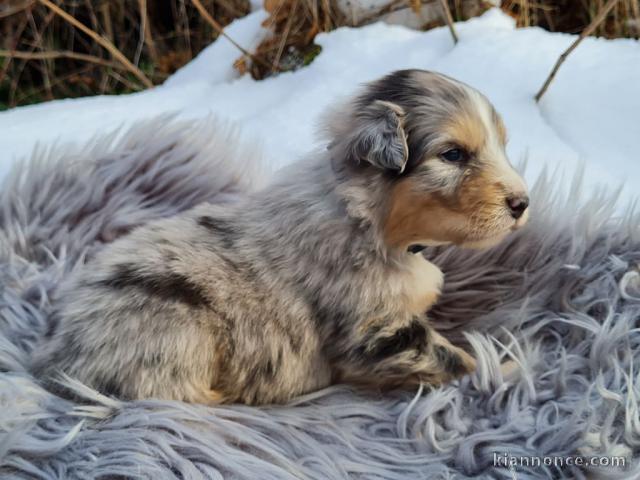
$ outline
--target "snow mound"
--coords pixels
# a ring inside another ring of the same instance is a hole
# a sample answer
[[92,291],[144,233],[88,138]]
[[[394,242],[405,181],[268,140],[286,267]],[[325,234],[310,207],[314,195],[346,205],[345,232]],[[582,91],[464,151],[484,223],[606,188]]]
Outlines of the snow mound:
[[[513,20],[496,8],[482,16],[456,25],[461,40],[454,46],[446,27],[423,32],[380,23],[356,29],[342,28],[316,37],[323,51],[309,67],[260,81],[238,76],[231,66],[240,53],[225,39],[218,40],[160,87],[136,94],[64,100],[14,109],[0,114],[0,178],[11,163],[30,154],[36,144],[47,147],[57,142],[85,142],[97,133],[171,111],[188,120],[214,115],[240,124],[246,135],[263,143],[267,159],[273,167],[283,167],[316,146],[315,130],[319,117],[325,108],[352,92],[361,84],[399,68],[420,68],[439,71],[465,81],[487,95],[503,115],[509,131],[508,153],[515,164],[527,160],[526,177],[531,181],[547,168],[552,175],[569,177],[585,163],[585,185],[616,187],[627,181],[623,195],[628,198],[635,194],[632,184],[640,180],[640,42],[633,40],[586,39],[565,63],[539,105],[532,98],[562,51],[576,38],[572,35],[551,33],[538,28],[516,29]],[[258,10],[228,26],[227,33],[247,49],[253,48],[265,33],[261,23],[266,17],[264,10]]]

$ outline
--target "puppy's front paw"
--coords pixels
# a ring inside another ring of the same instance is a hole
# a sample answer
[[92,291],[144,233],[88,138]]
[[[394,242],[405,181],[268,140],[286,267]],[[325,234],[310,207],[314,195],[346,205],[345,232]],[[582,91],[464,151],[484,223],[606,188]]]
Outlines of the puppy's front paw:
[[475,358],[463,349],[452,344],[448,340],[435,330],[431,329],[430,335],[432,346],[426,353],[424,359],[425,361],[422,367],[425,382],[434,385],[438,385],[449,382],[453,380],[475,371],[477,363]]
[[442,287],[444,283],[444,274],[437,266],[427,260],[421,255],[415,255],[412,266],[412,276],[408,290],[410,300],[413,305],[412,312],[417,315],[425,313],[432,305],[436,303],[440,295]]
[[422,278],[425,282],[425,286],[431,288],[439,293],[441,290],[444,283],[444,273],[434,264],[423,258],[424,262],[423,270],[424,270]]
[[436,345],[435,352],[439,365],[443,372],[443,375],[448,381],[476,371],[477,363],[474,357],[461,348],[450,345]]

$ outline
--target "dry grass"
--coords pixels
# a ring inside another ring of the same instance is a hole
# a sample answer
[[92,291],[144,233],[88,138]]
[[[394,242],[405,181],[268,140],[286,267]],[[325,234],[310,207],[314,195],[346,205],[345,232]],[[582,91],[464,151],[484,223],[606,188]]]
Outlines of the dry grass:
[[[341,11],[336,0],[264,0],[265,9],[271,14],[264,25],[273,33],[257,47],[255,54],[259,61],[248,64],[244,58],[237,65],[242,72],[249,71],[255,79],[261,79],[279,72],[297,69],[311,62],[320,51],[320,47],[312,42],[319,32],[326,32],[341,26],[357,27],[376,21],[388,14],[404,9],[417,13],[423,8],[436,9],[439,20],[421,26],[425,29],[447,24],[447,14],[453,13],[458,21],[480,13],[490,7],[482,0],[455,0],[449,3],[450,8],[443,10],[442,5],[446,0],[391,0],[379,9],[358,17],[348,15]],[[474,4],[471,9],[468,4]]]
[[[517,19],[517,25],[521,27],[538,26],[554,32],[580,33],[588,26],[605,5],[606,0],[542,0],[538,2],[526,0],[504,0],[502,9]],[[609,38],[627,37],[638,38],[640,34],[640,0],[619,0],[617,4],[595,31],[594,35]]]
[[[258,64],[247,65],[245,61],[239,62],[241,71],[249,70],[255,79],[260,79],[278,72],[298,68],[311,61],[320,49],[312,43],[316,34],[344,25],[359,26],[379,19],[382,15],[401,9],[411,9],[417,13],[422,8],[437,8],[442,14],[440,19],[422,26],[426,29],[449,24],[446,10],[437,4],[448,5],[454,20],[459,21],[480,14],[491,6],[483,0],[389,0],[388,5],[366,17],[355,21],[339,11],[335,0],[265,0],[265,6],[271,17],[266,22],[273,34],[259,45],[256,55],[262,61]],[[606,0],[542,0],[535,2],[528,0],[504,0],[502,9],[515,18],[518,26],[540,26],[551,31],[578,33],[584,30],[602,9]],[[640,0],[619,0],[614,8],[598,26],[593,34],[610,38],[617,37],[637,37],[640,33]],[[452,34],[455,40],[455,33],[452,28]]]
[[[57,98],[136,91],[161,82],[178,68],[187,62],[220,34],[202,16],[190,0],[0,0],[0,109]],[[249,0],[199,0],[219,25],[224,26],[249,12]]]
[[[0,0],[0,109],[57,98],[136,91],[161,82],[222,33],[225,25],[249,11],[249,0]],[[388,5],[360,19],[349,18],[340,11],[335,0],[264,0],[269,17],[265,25],[273,32],[252,52],[245,52],[239,45],[237,67],[240,72],[247,72],[257,79],[304,66],[313,60],[320,50],[314,43],[315,35],[344,25],[355,26],[371,22],[390,12],[408,8],[418,12],[425,8],[442,10],[438,0],[390,0]],[[602,8],[606,0],[504,0],[502,9],[516,19],[519,26],[537,25],[552,31],[579,33],[588,25]],[[593,34],[608,37],[637,37],[640,33],[640,0],[620,0]],[[488,6],[481,0],[447,0],[454,20],[462,20],[479,13]],[[445,15],[422,26],[426,29],[445,24]]]

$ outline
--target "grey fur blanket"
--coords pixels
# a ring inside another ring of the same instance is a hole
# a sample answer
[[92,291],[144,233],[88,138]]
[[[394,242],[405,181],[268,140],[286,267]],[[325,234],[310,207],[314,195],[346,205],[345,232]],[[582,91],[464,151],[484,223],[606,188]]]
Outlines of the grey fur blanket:
[[[432,315],[446,334],[470,345],[480,360],[477,373],[439,389],[376,395],[338,386],[306,396],[289,405],[264,408],[233,406],[214,408],[162,401],[119,402],[74,383],[85,402],[75,403],[48,394],[26,371],[30,355],[47,326],[51,299],[60,280],[106,243],[145,221],[179,212],[203,201],[225,202],[260,183],[260,156],[250,148],[243,148],[230,130],[209,121],[196,126],[162,118],[95,141],[82,149],[63,147],[35,152],[31,160],[18,165],[0,191],[0,478],[306,479],[571,478],[640,478],[640,426],[640,239],[639,214],[631,207],[615,206],[615,193],[581,194],[579,178],[563,188],[542,177],[532,189],[532,223],[521,233],[487,253],[442,248],[427,253],[446,274],[445,293]],[[511,359],[516,367],[503,378],[498,364]],[[625,468],[603,465],[615,461],[607,456],[624,457]]]

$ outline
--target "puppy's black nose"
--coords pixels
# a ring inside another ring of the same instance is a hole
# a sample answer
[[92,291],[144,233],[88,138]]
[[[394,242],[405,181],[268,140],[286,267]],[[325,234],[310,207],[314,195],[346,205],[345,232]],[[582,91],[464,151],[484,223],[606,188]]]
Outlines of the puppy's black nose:
[[520,196],[508,197],[506,200],[507,205],[513,218],[516,219],[520,218],[528,207],[529,203],[529,198],[525,195]]

